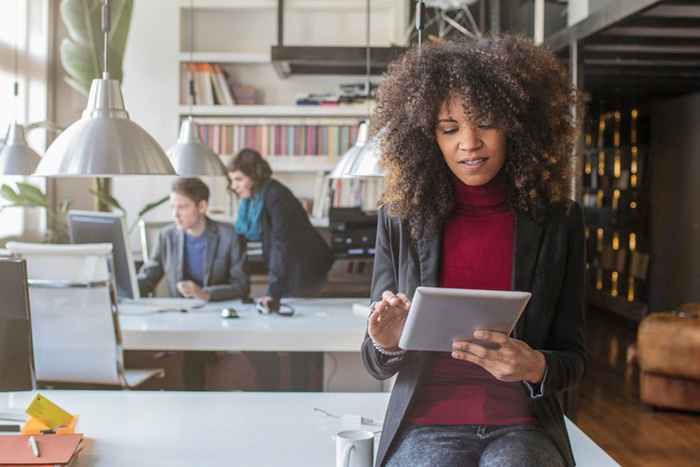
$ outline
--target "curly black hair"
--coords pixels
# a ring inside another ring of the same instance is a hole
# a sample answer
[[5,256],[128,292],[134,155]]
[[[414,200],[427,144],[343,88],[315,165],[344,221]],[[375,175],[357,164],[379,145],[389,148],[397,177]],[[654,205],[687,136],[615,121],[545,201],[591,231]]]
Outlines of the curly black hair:
[[386,172],[386,189],[379,204],[388,205],[389,213],[408,221],[413,239],[427,238],[438,231],[454,207],[454,190],[450,172],[436,140],[437,117],[444,100],[453,97],[460,98],[467,116],[476,123],[482,122],[506,134],[506,157],[504,171],[508,204],[513,211],[527,213],[540,222],[551,211],[569,207],[573,173],[572,157],[577,133],[576,117],[582,114],[576,89],[569,80],[565,69],[551,52],[524,36],[504,34],[440,43],[430,42],[411,49],[389,66],[378,89],[377,102],[371,118],[372,134],[379,138],[382,152],[381,165]]

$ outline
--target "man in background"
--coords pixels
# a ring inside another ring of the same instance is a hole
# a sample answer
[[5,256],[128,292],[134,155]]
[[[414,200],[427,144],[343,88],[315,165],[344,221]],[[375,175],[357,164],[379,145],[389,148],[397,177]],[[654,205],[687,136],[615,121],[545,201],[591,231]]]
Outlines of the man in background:
[[139,271],[138,282],[141,296],[149,296],[164,275],[166,279],[170,295],[216,301],[247,297],[250,290],[249,276],[246,269],[246,259],[244,247],[232,225],[216,222],[206,216],[210,189],[198,178],[179,178],[173,183],[170,196],[170,201],[174,223],[160,230],[151,254]]
[[[139,271],[137,276],[141,296],[147,296],[152,293],[159,281],[165,276],[170,296],[202,299],[209,301],[218,301],[249,297],[250,283],[244,246],[232,225],[217,222],[206,216],[210,189],[198,178],[179,178],[172,185],[170,201],[174,223],[165,227],[159,232],[151,254]],[[205,363],[214,356],[209,352],[185,352],[183,366],[185,389],[199,390],[204,389],[205,377]]]

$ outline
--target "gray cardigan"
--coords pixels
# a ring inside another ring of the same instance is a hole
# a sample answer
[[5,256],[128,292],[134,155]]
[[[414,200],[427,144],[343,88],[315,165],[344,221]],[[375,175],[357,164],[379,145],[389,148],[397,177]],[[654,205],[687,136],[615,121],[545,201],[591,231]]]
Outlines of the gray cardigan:
[[[247,297],[250,291],[250,283],[247,266],[244,242],[240,241],[233,226],[211,220],[207,216],[207,240],[205,266],[204,288],[210,295],[210,301],[216,301]],[[172,297],[180,296],[175,285],[184,278],[183,274],[185,234],[173,224],[163,228],[159,233],[148,261],[140,269],[137,277],[141,295],[145,296],[153,290],[164,274]]]
[[[513,331],[512,336],[543,352],[547,366],[545,380],[538,387],[522,382],[523,389],[539,419],[562,453],[569,466],[575,465],[557,393],[579,385],[585,369],[584,317],[585,301],[585,243],[583,216],[580,206],[575,203],[571,212],[552,215],[541,225],[525,215],[517,214],[512,289],[532,292],[531,300]],[[419,285],[438,286],[440,276],[441,232],[418,248],[411,240],[407,226],[397,219],[389,216],[384,207],[380,212],[371,293],[372,301],[379,301],[384,290],[403,292],[411,298]],[[381,467],[410,408],[426,370],[427,352],[408,351],[403,357],[386,357],[375,349],[367,334],[362,344],[362,358],[366,368],[376,379],[386,379],[398,373],[385,418],[378,450],[376,465]]]

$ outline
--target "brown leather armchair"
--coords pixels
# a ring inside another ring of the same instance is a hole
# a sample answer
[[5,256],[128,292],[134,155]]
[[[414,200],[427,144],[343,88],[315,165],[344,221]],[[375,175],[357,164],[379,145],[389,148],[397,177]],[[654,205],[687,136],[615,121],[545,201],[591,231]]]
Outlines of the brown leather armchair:
[[700,303],[688,303],[671,312],[658,312],[647,315],[640,323],[637,338],[637,359],[640,369],[640,400],[649,406],[694,411],[700,411]]

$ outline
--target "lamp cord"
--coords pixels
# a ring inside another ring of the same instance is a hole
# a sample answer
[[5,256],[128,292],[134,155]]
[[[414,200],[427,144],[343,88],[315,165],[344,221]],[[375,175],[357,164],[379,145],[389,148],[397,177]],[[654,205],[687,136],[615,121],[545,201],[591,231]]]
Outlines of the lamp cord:
[[108,48],[109,34],[111,30],[111,21],[109,4],[109,0],[105,0],[105,2],[102,8],[102,27],[104,34],[104,39],[103,56],[104,64],[103,79],[109,79],[108,64]]
[[14,107],[15,123],[17,120],[18,114],[19,78],[19,67],[18,63],[19,61],[18,48],[19,38],[18,40],[19,32],[18,33],[20,21],[19,20],[19,2],[16,0],[15,5],[16,10],[15,13],[16,18],[15,25],[14,50],[14,80],[13,87],[14,103]]
[[189,29],[188,33],[189,61],[190,73],[186,75],[188,76],[188,83],[189,109],[189,116],[191,119],[195,97],[193,59],[194,25],[194,0],[190,0],[189,13]]

